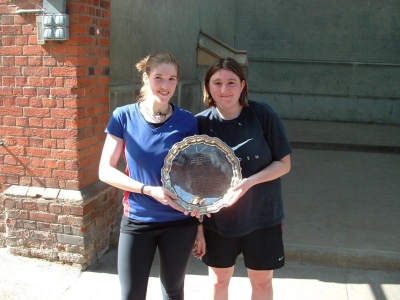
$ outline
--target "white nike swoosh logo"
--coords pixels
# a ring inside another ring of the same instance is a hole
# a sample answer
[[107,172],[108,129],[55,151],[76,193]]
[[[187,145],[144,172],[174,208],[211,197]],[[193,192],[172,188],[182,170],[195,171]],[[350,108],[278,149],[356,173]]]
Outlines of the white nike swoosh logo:
[[234,147],[232,147],[232,151],[233,149],[234,151],[241,147],[243,145],[252,140],[253,139],[248,139],[248,140]]

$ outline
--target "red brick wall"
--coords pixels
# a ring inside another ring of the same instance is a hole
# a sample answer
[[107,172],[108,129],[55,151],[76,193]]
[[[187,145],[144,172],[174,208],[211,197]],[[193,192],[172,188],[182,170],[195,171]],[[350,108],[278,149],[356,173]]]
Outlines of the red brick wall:
[[0,194],[0,248],[2,248],[6,247],[6,237],[7,239],[6,225],[5,223],[6,219],[5,208],[4,204],[5,200],[5,196],[2,194]]
[[97,182],[88,188],[78,191],[33,187],[11,186],[0,198],[0,247],[7,247],[11,253],[23,256],[40,258],[48,260],[78,265],[84,269],[93,264],[111,246],[117,245],[112,240],[118,232],[119,224],[119,202],[116,189],[101,182]]
[[0,147],[0,192],[12,185],[34,186],[78,190],[98,181],[97,172],[99,158],[104,137],[103,132],[109,117],[109,71],[110,1],[90,0],[83,1],[71,0],[67,1],[67,10],[70,20],[70,38],[66,41],[48,41],[43,45],[38,45],[36,34],[36,14],[17,14],[17,9],[33,9],[42,7],[42,1],[18,1],[0,0],[0,85],[0,142],[6,143]]

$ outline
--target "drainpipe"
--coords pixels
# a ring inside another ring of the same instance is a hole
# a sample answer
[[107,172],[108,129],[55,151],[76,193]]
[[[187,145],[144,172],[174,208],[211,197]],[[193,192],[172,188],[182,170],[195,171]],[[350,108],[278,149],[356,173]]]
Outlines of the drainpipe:
[[34,14],[41,13],[45,10],[41,9],[17,9],[17,14]]

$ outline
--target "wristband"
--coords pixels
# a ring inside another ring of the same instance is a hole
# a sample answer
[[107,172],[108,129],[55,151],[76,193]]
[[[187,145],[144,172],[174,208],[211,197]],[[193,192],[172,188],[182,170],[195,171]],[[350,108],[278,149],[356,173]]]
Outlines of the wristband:
[[144,194],[144,188],[148,185],[143,184],[140,190],[141,194]]

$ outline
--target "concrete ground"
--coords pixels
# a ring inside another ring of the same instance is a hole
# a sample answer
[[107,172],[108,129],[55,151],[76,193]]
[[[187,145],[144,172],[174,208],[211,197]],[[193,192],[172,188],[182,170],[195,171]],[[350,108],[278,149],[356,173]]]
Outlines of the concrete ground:
[[[85,272],[80,272],[78,268],[31,258],[19,257],[7,253],[3,247],[0,251],[0,299],[5,300],[104,300],[119,300],[119,285],[116,266],[117,252],[114,248],[107,252],[97,263]],[[316,265],[299,265],[291,262],[282,269],[275,271],[274,282],[273,280],[275,300],[394,300],[399,299],[400,291],[400,272],[315,266]],[[206,266],[200,261],[192,258],[187,273],[185,285],[185,294],[187,300],[209,300],[207,270]],[[250,299],[250,286],[242,260],[239,258],[230,287],[230,300],[239,300]],[[161,293],[158,276],[158,261],[156,257],[149,282],[147,300],[156,300],[161,299]]]
[[[274,283],[275,299],[300,299],[389,300],[400,299],[400,187],[400,126],[284,120],[294,150],[291,172],[283,178],[283,188],[286,217],[284,231],[287,265],[274,273]],[[33,300],[50,299],[89,299],[119,299],[119,287],[116,266],[117,253],[115,249],[109,250],[98,262],[85,272],[73,267],[39,260],[11,255],[4,248],[0,250],[0,300],[27,299]],[[186,299],[195,300],[208,299],[207,267],[194,258],[190,262],[186,279]],[[230,287],[231,300],[250,299],[250,288],[243,262],[239,259]],[[158,276],[158,260],[156,259],[149,283],[147,300],[160,299],[160,292]]]
[[285,226],[285,241],[288,259],[328,266],[353,267],[400,271],[400,126],[327,122],[285,120],[284,123],[294,150],[292,157],[292,171],[283,178],[283,190],[286,215]]

